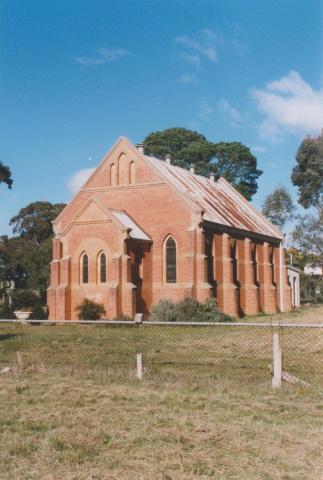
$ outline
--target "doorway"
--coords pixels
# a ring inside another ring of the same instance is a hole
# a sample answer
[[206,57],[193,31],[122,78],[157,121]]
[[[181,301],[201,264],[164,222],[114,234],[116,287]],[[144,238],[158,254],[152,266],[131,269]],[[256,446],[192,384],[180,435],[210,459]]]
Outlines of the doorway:
[[150,254],[151,246],[149,242],[130,240],[128,244],[128,254],[131,260],[131,282],[136,286],[136,313],[149,314],[151,303],[151,269]]

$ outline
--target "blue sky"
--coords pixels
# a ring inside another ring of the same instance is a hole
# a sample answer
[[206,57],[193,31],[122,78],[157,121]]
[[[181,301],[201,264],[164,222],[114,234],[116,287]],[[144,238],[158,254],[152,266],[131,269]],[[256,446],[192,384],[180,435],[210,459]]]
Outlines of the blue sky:
[[290,184],[290,174],[295,161],[295,153],[305,134],[318,134],[323,124],[322,29],[323,3],[317,0],[251,1],[134,0],[130,1],[66,0],[2,0],[0,4],[0,159],[12,169],[14,182],[12,191],[0,184],[0,234],[9,233],[9,219],[22,207],[33,201],[66,202],[72,197],[72,190],[89,169],[94,168],[118,137],[124,135],[137,144],[150,132],[176,126],[181,126],[197,130],[213,141],[240,141],[252,149],[264,173],[259,181],[259,190],[253,201],[259,208],[265,196],[280,182],[288,186],[296,198],[296,193]]

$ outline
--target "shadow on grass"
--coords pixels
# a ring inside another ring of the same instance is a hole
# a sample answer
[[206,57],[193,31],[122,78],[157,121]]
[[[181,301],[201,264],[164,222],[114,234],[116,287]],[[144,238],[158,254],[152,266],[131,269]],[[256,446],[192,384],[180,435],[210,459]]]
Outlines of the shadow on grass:
[[6,334],[0,334],[0,343],[1,341],[5,341],[11,339],[12,339],[18,336],[18,334],[13,333],[10,333]]

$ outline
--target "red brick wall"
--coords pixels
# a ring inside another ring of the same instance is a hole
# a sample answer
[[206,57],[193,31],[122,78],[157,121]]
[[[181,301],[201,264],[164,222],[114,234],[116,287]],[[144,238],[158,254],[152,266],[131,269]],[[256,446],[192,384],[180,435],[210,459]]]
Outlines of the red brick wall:
[[[130,250],[126,248],[127,232],[114,220],[106,209],[124,210],[153,241],[141,246],[144,256],[142,271],[143,277],[142,296],[149,307],[165,297],[177,301],[191,295],[202,302],[213,294],[207,279],[207,275],[204,234],[201,228],[201,213],[193,211],[191,206],[153,170],[129,144],[121,140],[103,161],[84,187],[58,218],[54,226],[56,237],[54,241],[53,260],[51,267],[51,285],[48,291],[48,304],[51,319],[76,319],[75,307],[86,297],[102,303],[109,318],[113,318],[122,313],[133,316],[136,310],[136,286],[132,283]],[[266,312],[274,312],[279,306],[278,283],[274,285],[271,278],[267,244],[259,244],[259,285],[255,285],[252,280],[251,241],[237,239],[236,246],[238,267],[237,278],[233,279],[233,261],[230,248],[231,238],[226,234],[214,234],[213,239],[214,277],[217,282],[217,296],[220,307],[227,313],[232,315],[257,313],[259,308]],[[177,283],[166,284],[164,262],[164,243],[169,234],[174,237],[177,247]],[[107,283],[101,285],[98,279],[98,253],[105,251],[107,258]],[[80,278],[80,259],[83,252],[89,256],[89,283],[83,285]],[[287,310],[289,292],[285,272],[283,276],[286,308]],[[117,185],[111,186],[111,168],[114,164]],[[275,253],[275,278],[278,278],[277,253]]]

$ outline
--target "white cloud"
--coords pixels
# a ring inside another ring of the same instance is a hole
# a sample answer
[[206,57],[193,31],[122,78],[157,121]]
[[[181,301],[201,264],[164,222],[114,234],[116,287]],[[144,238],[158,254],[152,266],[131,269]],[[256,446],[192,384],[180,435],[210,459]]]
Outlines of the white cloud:
[[229,122],[232,127],[236,127],[240,125],[241,123],[241,116],[237,109],[232,106],[226,99],[221,99],[218,104],[218,108],[219,107],[221,111],[225,113],[229,120]]
[[323,126],[323,89],[319,90],[314,90],[307,82],[303,80],[299,73],[295,71],[290,71],[286,76],[274,81],[267,83],[265,89],[255,89],[251,90],[251,97],[256,103],[258,110],[265,116],[259,128],[260,135],[264,138],[276,138],[287,132],[301,135],[310,134],[318,134]]
[[177,57],[183,60],[186,64],[196,66],[194,67],[198,67],[200,64],[200,56],[196,54],[191,54],[184,52],[177,54]]
[[205,120],[211,115],[214,113],[214,108],[208,100],[205,99],[201,101],[201,102],[198,109],[198,115],[201,119]]
[[97,50],[99,56],[93,57],[80,57],[76,58],[76,62],[86,67],[91,66],[102,65],[110,62],[114,62],[124,57],[129,55],[128,51],[122,48],[109,49],[101,47]]
[[73,194],[77,193],[84,184],[95,170],[94,168],[86,168],[76,172],[69,180],[67,184],[68,188]]
[[251,147],[251,150],[256,153],[264,153],[268,150],[265,147],[261,146],[255,146]]
[[192,74],[188,73],[184,73],[178,78],[178,82],[180,83],[187,84],[197,84],[198,82],[196,76]]
[[180,57],[187,60],[191,60],[191,64],[192,63],[197,66],[200,64],[201,58],[205,58],[212,62],[216,62],[218,60],[218,56],[217,51],[215,47],[215,35],[209,30],[203,30],[201,33],[200,39],[198,40],[189,36],[180,36],[175,38],[175,42],[185,48],[195,53],[187,54],[187,52],[183,52],[179,54]]

